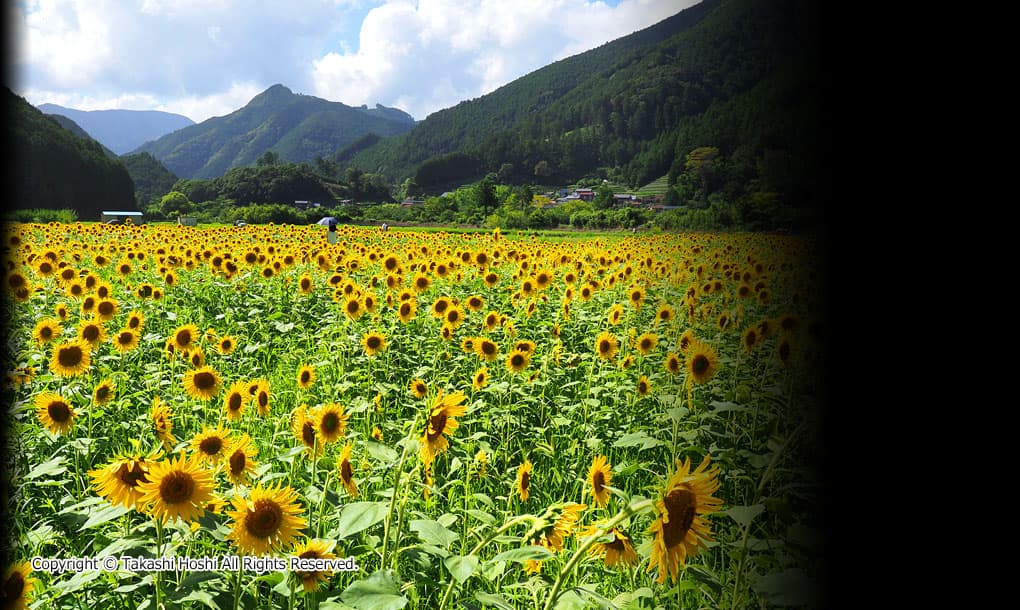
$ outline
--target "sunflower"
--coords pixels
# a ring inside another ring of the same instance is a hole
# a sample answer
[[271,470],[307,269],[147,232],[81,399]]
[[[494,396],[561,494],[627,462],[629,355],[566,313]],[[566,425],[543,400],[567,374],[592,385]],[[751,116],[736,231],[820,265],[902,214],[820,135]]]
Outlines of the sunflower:
[[431,282],[427,275],[422,272],[419,272],[414,275],[411,284],[414,290],[419,293],[423,292],[429,288]]
[[236,347],[236,342],[232,336],[228,335],[224,335],[219,340],[217,346],[217,351],[222,355],[227,355],[233,352]]
[[475,353],[482,359],[490,362],[495,360],[498,356],[498,345],[494,342],[484,338],[474,343]]
[[[259,415],[265,417],[269,415],[270,411],[270,406],[271,390],[268,380],[260,378],[252,383],[249,388],[252,398],[252,402],[256,408]],[[253,391],[250,390],[254,387]]]
[[93,395],[93,400],[94,404],[104,404],[112,400],[115,388],[112,382],[108,379],[104,379],[94,388]]
[[77,337],[82,341],[88,344],[91,349],[95,349],[107,336],[106,330],[101,322],[93,318],[94,319],[84,319],[79,323]]
[[749,353],[753,352],[758,345],[763,342],[763,338],[760,336],[757,325],[751,325],[744,330],[741,336],[741,345],[744,351]]
[[459,425],[455,417],[466,414],[466,406],[462,404],[466,396],[460,391],[445,396],[441,389],[437,396],[433,399],[425,432],[419,440],[422,445],[421,450],[421,456],[425,465],[430,466],[437,455],[447,450],[449,445],[444,435],[451,436]]
[[486,329],[490,331],[494,330],[501,322],[501,317],[499,313],[495,311],[489,311],[486,315],[484,322]]
[[50,392],[43,392],[36,396],[34,401],[36,408],[37,417],[41,424],[48,429],[51,433],[59,435],[69,431],[76,415],[69,401],[57,394]]
[[430,316],[440,319],[443,319],[447,310],[451,305],[451,301],[446,297],[440,295],[434,302],[430,309]]
[[299,369],[297,375],[297,386],[303,389],[307,389],[311,387],[316,378],[316,373],[315,368],[309,365],[302,365]]
[[795,354],[793,341],[788,333],[784,333],[781,339],[776,343],[775,354],[776,359],[782,367],[787,368],[792,365]]
[[307,295],[311,293],[314,285],[313,281],[310,275],[304,273],[299,277],[298,284],[299,290],[302,295]]
[[522,502],[527,500],[530,495],[533,466],[529,459],[518,467],[516,480],[517,492]]
[[690,375],[690,379],[697,383],[704,383],[710,380],[714,375],[718,367],[718,357],[714,348],[703,341],[696,340],[692,342],[687,354],[687,370]]
[[483,366],[474,373],[472,385],[474,390],[480,390],[486,386],[488,382],[488,368]]
[[179,351],[191,349],[197,342],[200,336],[200,332],[195,324],[185,324],[175,329],[170,338],[172,341],[175,349]]
[[192,367],[199,368],[205,366],[205,351],[200,347],[196,346],[187,352],[187,359]]
[[718,467],[709,468],[710,457],[706,455],[700,465],[692,473],[689,457],[683,461],[677,460],[677,471],[668,479],[661,499],[656,502],[657,517],[648,530],[654,537],[650,560],[646,573],[658,568],[657,582],[661,584],[665,581],[667,574],[676,582],[679,565],[685,563],[688,556],[694,556],[712,540],[710,525],[702,516],[716,511],[722,504],[722,500],[710,495],[719,489]]
[[32,571],[30,563],[26,561],[11,566],[5,571],[2,583],[0,583],[0,607],[13,610],[25,610],[32,599],[35,585],[37,581],[31,575]]
[[140,342],[137,332],[129,328],[123,328],[111,337],[111,341],[116,349],[120,352],[123,353],[136,349]]
[[139,482],[138,489],[141,495],[137,503],[149,514],[160,521],[174,520],[178,518],[185,521],[195,521],[205,513],[205,506],[213,497],[214,483],[212,473],[203,468],[198,456],[185,457],[182,453],[179,457],[153,463],[148,469],[148,480]]
[[596,336],[595,345],[595,352],[600,359],[607,360],[611,360],[617,353],[619,346],[619,342],[617,338],[607,331],[603,331]]
[[673,320],[676,316],[674,308],[667,304],[663,304],[658,307],[653,324],[654,326],[660,322],[667,324]]
[[638,380],[636,386],[637,393],[641,396],[646,396],[650,393],[651,389],[651,383],[649,379],[646,375],[642,375]]
[[686,355],[689,351],[692,342],[696,341],[697,337],[693,329],[687,328],[680,336],[678,342],[678,346],[681,353]]
[[313,420],[310,416],[309,408],[304,403],[295,408],[291,415],[291,431],[296,440],[304,445],[307,453],[312,457],[320,455],[323,450],[322,443],[317,442],[317,436],[316,427]]
[[526,353],[530,356],[533,355],[536,348],[535,342],[528,340],[519,340],[513,345],[513,350],[520,351]]
[[[304,559],[333,559],[337,556],[332,552],[336,542],[316,539],[307,539],[295,547],[289,554],[293,557]],[[322,583],[327,582],[332,575],[332,571],[312,571],[294,570],[295,576],[300,579],[305,592],[317,591]]]
[[96,493],[115,506],[119,505],[128,508],[136,508],[142,495],[138,487],[141,483],[148,481],[148,473],[150,468],[162,455],[158,453],[147,456],[136,455],[128,456],[120,456],[101,468],[89,471]]
[[592,525],[577,534],[580,538],[599,535],[604,541],[594,543],[588,550],[588,556],[597,559],[603,557],[606,567],[629,566],[637,564],[639,559],[629,538],[620,529],[616,528],[604,533],[597,525]]
[[649,332],[642,333],[636,340],[635,345],[636,349],[643,355],[649,354],[656,346],[658,342],[658,338],[656,334]]
[[54,310],[56,315],[58,319],[62,320],[66,320],[69,315],[69,311],[66,304],[60,303],[55,306]]
[[405,324],[413,320],[416,314],[417,304],[414,299],[409,299],[401,302],[398,309],[398,315],[401,322]]
[[224,401],[224,409],[226,417],[229,421],[236,421],[240,419],[248,402],[247,383],[243,381],[235,381],[228,389]]
[[539,544],[551,551],[556,552],[563,550],[565,538],[573,534],[577,522],[582,511],[588,507],[584,504],[572,503],[550,507],[546,514],[550,520],[555,516],[555,520],[537,532]]
[[157,395],[154,399],[150,413],[156,435],[159,440],[161,440],[165,448],[172,449],[178,440],[172,435],[172,420],[173,414],[171,408],[162,402]]
[[379,426],[375,425],[374,424],[371,435],[374,440],[381,442],[383,441],[383,433]]
[[351,298],[346,300],[344,307],[344,312],[347,317],[354,320],[358,319],[365,313],[365,309],[358,298]]
[[476,472],[479,479],[484,476],[487,468],[488,460],[488,455],[483,449],[479,449],[474,458],[476,465]]
[[664,364],[666,370],[670,373],[674,375],[678,374],[680,371],[682,366],[680,358],[676,353],[671,352],[667,354]]
[[357,499],[359,492],[356,483],[353,478],[353,469],[350,460],[353,444],[349,441],[344,447],[338,459],[337,466],[339,476],[343,486],[352,499]]
[[456,329],[464,322],[465,318],[463,310],[457,305],[452,305],[447,308],[443,315],[444,325],[450,326],[452,329]]
[[330,403],[320,405],[309,411],[309,415],[321,445],[337,441],[345,435],[349,415],[339,403]]
[[111,297],[108,297],[100,299],[96,306],[96,315],[103,321],[108,321],[114,318],[118,311],[119,305],[117,301]]
[[417,398],[424,398],[427,393],[427,385],[423,380],[419,379],[415,379],[410,382],[409,387],[412,394]]
[[478,295],[472,295],[467,298],[465,303],[465,307],[470,311],[475,312],[480,310],[484,307],[485,301],[483,297]]
[[611,483],[612,477],[612,471],[606,456],[601,455],[597,455],[594,459],[588,471],[587,480],[591,487],[592,494],[598,507],[605,507],[608,503],[611,493],[608,487]]
[[619,323],[622,317],[623,311],[623,306],[619,303],[615,303],[610,309],[607,315],[607,320],[611,325],[615,325]]
[[45,318],[36,323],[32,333],[33,338],[41,345],[54,340],[63,333],[63,329],[59,321],[53,318]]
[[253,446],[251,437],[247,434],[243,434],[240,438],[233,442],[227,451],[227,466],[226,473],[229,480],[236,485],[246,484],[254,474],[257,464],[253,459],[258,453],[257,447]]
[[513,350],[507,357],[505,361],[505,365],[508,371],[515,373],[523,371],[530,364],[530,356],[527,352],[523,352],[518,350]]
[[193,398],[199,400],[210,400],[216,396],[221,388],[222,382],[219,373],[209,366],[204,366],[197,369],[189,370],[184,374],[183,383],[186,393]]
[[235,497],[231,500],[235,509],[226,513],[233,521],[232,531],[227,535],[243,554],[263,555],[273,551],[278,551],[293,544],[299,532],[307,526],[307,520],[301,516],[301,506],[297,503],[298,493],[290,487],[264,487],[260,484],[251,490],[250,498]]
[[370,331],[362,337],[362,345],[367,356],[373,356],[386,349],[386,342],[385,337],[382,333],[375,331]]
[[220,463],[226,456],[232,443],[229,431],[220,427],[212,428],[206,424],[201,431],[193,437],[190,443],[192,449],[204,463],[215,465]]

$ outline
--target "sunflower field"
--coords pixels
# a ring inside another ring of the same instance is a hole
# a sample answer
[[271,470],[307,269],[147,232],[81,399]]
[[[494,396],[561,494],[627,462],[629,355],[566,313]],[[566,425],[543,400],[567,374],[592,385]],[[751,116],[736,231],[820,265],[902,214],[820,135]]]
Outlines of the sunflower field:
[[283,608],[381,610],[440,608],[546,609],[731,608],[816,605],[823,575],[819,427],[824,359],[821,277],[812,238],[757,234],[607,234],[552,238],[495,232],[462,233],[341,227],[338,243],[328,244],[325,227],[282,225],[211,228],[50,223],[5,225],[2,312],[8,335],[4,346],[6,553],[1,600],[4,608]]

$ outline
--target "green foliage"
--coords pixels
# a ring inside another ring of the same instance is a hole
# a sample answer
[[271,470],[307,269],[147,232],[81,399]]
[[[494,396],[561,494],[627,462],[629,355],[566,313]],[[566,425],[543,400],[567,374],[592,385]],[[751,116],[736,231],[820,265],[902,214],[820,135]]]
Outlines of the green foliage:
[[137,148],[137,152],[149,152],[159,159],[174,173],[185,178],[211,178],[224,175],[232,168],[254,164],[270,149],[277,155],[277,161],[294,163],[311,162],[317,157],[327,158],[370,133],[387,136],[403,133],[413,126],[406,115],[399,117],[392,112],[356,108],[306,95],[296,95],[282,85],[275,85],[254,98],[244,107],[225,116],[217,117],[178,130]]
[[140,207],[157,203],[158,198],[170,191],[178,178],[149,153],[140,153],[120,157],[134,184],[136,199]]
[[72,209],[82,220],[98,220],[103,209],[136,210],[132,179],[119,159],[109,157],[97,141],[76,136],[32,106],[25,100],[4,86],[7,120],[4,127],[6,138],[14,152],[13,193],[8,193],[7,206],[14,209]]
[[7,210],[4,215],[4,219],[7,221],[30,223],[48,223],[52,222],[65,223],[72,223],[78,220],[78,216],[75,210],[71,209],[51,209],[34,208],[30,209],[21,209]]

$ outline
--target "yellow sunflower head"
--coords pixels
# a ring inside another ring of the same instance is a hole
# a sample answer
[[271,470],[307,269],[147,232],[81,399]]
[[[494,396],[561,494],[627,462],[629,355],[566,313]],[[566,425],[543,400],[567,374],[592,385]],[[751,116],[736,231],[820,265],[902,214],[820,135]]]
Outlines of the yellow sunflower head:
[[480,390],[486,386],[488,382],[488,368],[483,366],[474,373],[473,378],[472,386],[474,390]]
[[138,491],[142,494],[137,503],[149,514],[162,522],[180,519],[184,521],[195,521],[204,514],[206,505],[213,497],[214,484],[212,472],[205,469],[197,456],[186,457],[182,453],[176,457],[153,463],[149,468],[147,480],[138,483]]
[[232,382],[225,395],[223,405],[227,420],[232,421],[237,421],[241,418],[249,400],[249,395],[247,391],[247,383],[242,380]]
[[32,570],[28,561],[13,565],[6,569],[0,587],[0,604],[4,609],[25,610],[33,598],[33,591],[37,582],[35,578],[31,576]]
[[148,473],[150,466],[160,460],[161,452],[145,456],[139,455],[121,456],[101,468],[89,472],[96,492],[112,504],[132,508],[136,508],[142,495],[139,489],[140,484],[148,481]]
[[63,329],[58,320],[51,318],[44,318],[35,325],[32,335],[38,344],[44,344],[54,340],[62,334]]
[[75,339],[59,344],[54,348],[49,365],[50,370],[61,377],[72,377],[80,375],[89,369],[91,362],[90,344],[80,339]]
[[175,329],[170,338],[176,351],[181,351],[190,349],[197,344],[201,334],[196,324],[185,324]]
[[307,389],[311,387],[316,378],[316,373],[315,368],[309,365],[302,365],[299,369],[297,375],[297,386],[303,389]]
[[513,373],[518,373],[527,368],[530,362],[530,354],[519,350],[513,350],[507,357],[505,363],[507,370]]
[[373,356],[386,349],[386,341],[385,337],[382,333],[375,331],[370,331],[362,337],[362,345],[367,356]]
[[232,531],[227,535],[242,553],[250,555],[262,555],[272,552],[276,552],[293,545],[297,536],[307,525],[307,521],[301,514],[302,508],[298,502],[298,493],[290,487],[263,487],[261,483],[252,489],[249,498],[235,496],[232,500],[234,509],[225,512],[233,521]]
[[257,465],[253,458],[257,455],[258,451],[248,434],[242,434],[242,436],[231,444],[227,450],[226,472],[229,480],[236,485],[247,484],[254,474]]
[[419,379],[414,379],[409,383],[409,388],[412,394],[417,398],[425,398],[428,389],[426,384],[423,380]]
[[172,433],[172,419],[173,415],[172,410],[169,405],[163,403],[159,396],[154,397],[150,413],[151,418],[157,438],[162,442],[164,447],[171,450],[177,442],[177,440]]
[[696,340],[691,343],[687,353],[687,370],[691,380],[699,384],[708,382],[715,374],[718,368],[718,357],[714,348],[708,344],[700,340]]
[[209,366],[204,366],[199,368],[190,370],[184,374],[183,383],[186,393],[194,399],[206,401],[213,399],[219,393],[222,383],[219,373]]
[[356,483],[353,477],[354,471],[351,462],[351,457],[353,445],[349,440],[342,450],[337,462],[337,471],[341,482],[350,497],[355,499],[359,496],[359,491]]
[[619,346],[619,342],[617,338],[607,331],[603,331],[596,336],[595,343],[595,350],[596,354],[600,359],[607,360],[611,360],[617,353]]
[[[317,539],[305,539],[290,552],[291,556],[303,559],[333,559],[337,556],[332,552],[336,542]],[[311,571],[295,570],[293,575],[300,580],[304,591],[309,592],[317,591],[322,584],[328,581],[332,574],[332,571]]]
[[104,379],[93,389],[93,403],[98,405],[106,403],[113,399],[115,388],[113,382],[108,379]]
[[459,422],[454,418],[466,414],[466,406],[462,404],[466,397],[462,391],[446,395],[440,390],[431,405],[424,434],[420,439],[422,460],[426,465],[430,466],[437,455],[447,450],[449,446],[445,436],[452,436],[453,432],[459,427]]
[[517,468],[516,486],[517,492],[522,502],[526,501],[530,495],[533,466],[529,458]]
[[36,396],[34,400],[38,421],[52,433],[59,435],[68,432],[71,428],[76,414],[69,400],[55,393],[49,392],[43,392]]
[[588,471],[587,480],[591,488],[591,492],[596,504],[600,507],[605,507],[608,503],[611,493],[608,487],[611,483],[612,477],[612,470],[606,456],[601,455],[597,455],[594,459]]
[[311,410],[309,416],[312,420],[320,445],[335,442],[342,438],[345,434],[349,415],[343,406],[337,403],[320,405]]
[[596,559],[604,557],[606,567],[633,566],[639,562],[639,558],[630,540],[622,530],[614,528],[607,532],[597,525],[592,525],[577,534],[581,538],[586,538],[592,536],[597,536],[601,538],[589,548],[588,555]]
[[218,464],[225,458],[232,444],[229,430],[219,427],[214,428],[206,425],[203,430],[193,437],[190,444],[193,451],[201,461],[214,465]]

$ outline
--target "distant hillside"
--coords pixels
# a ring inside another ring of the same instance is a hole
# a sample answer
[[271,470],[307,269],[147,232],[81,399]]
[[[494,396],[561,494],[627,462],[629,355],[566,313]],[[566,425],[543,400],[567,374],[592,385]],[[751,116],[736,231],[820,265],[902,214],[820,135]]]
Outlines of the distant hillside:
[[[71,119],[63,115],[57,114],[46,114],[47,117],[54,120],[63,127],[75,135],[82,138],[96,140]],[[107,156],[113,158],[118,157],[116,153],[100,143],[100,145]]]
[[181,128],[195,124],[190,118],[177,114],[158,111],[116,110],[105,110],[85,111],[63,107],[55,104],[44,103],[37,107],[44,113],[63,115],[73,120],[92,137],[119,155],[132,151],[140,145]]
[[[812,0],[706,0],[648,28],[532,72],[484,96],[432,114],[406,134],[381,141],[355,154],[348,163],[365,171],[382,172],[395,184],[412,177],[420,193],[435,193],[493,171],[502,181],[520,183],[570,183],[584,176],[598,176],[637,188],[667,174],[673,203],[703,207],[714,193],[732,200],[747,194],[750,189],[768,189],[787,202],[810,202],[816,187],[820,101],[820,6]],[[713,149],[710,162],[688,164],[688,155],[700,148]]]
[[317,157],[328,158],[366,134],[372,133],[382,136],[390,136],[405,132],[413,127],[413,119],[401,111],[378,106],[374,109],[357,108],[307,95],[296,94],[282,85],[274,85],[254,98],[244,107],[223,117],[215,117],[164,136],[139,148],[134,152],[149,152],[169,169],[183,178],[211,178],[221,176],[234,167],[251,165],[268,151],[275,152],[283,162],[312,162]]
[[2,94],[7,119],[4,123],[5,138],[13,155],[13,197],[7,199],[8,207],[15,209],[41,208],[48,209],[74,209],[81,220],[98,220],[103,209],[136,210],[133,182],[123,164],[117,159],[108,157],[99,143],[94,140],[76,136],[5,86]]
[[159,198],[171,191],[174,184],[179,179],[148,152],[121,156],[120,159],[126,168],[133,181],[139,207],[143,208],[152,203],[154,198]]

